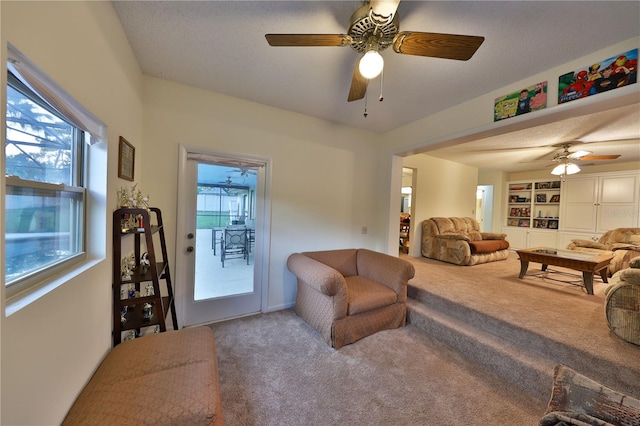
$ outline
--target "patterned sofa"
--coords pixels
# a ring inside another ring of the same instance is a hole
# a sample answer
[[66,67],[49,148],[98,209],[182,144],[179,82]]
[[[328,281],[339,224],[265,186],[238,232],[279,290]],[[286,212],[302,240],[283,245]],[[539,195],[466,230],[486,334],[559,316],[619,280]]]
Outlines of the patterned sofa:
[[509,254],[509,244],[506,240],[506,234],[500,233],[480,232],[478,223],[475,219],[468,217],[434,217],[422,222],[422,229],[421,250],[424,257],[435,259],[455,264],[468,266],[478,264],[507,259]]
[[397,328],[405,324],[406,314],[407,283],[415,274],[414,266],[408,261],[389,255],[365,249],[344,249],[336,250],[296,253],[288,257],[287,267],[297,278],[298,289],[296,299],[295,312],[305,321],[319,331],[327,343],[336,349],[382,330]]
[[613,252],[614,256],[610,263],[608,273],[610,277],[617,272],[628,267],[631,259],[640,255],[640,228],[618,228],[606,232],[600,237],[598,241],[575,239],[567,246],[567,249],[572,250],[596,253],[601,253],[605,251],[609,251]]
[[64,420],[63,426],[74,425],[224,425],[214,336],[209,327],[196,327],[150,335],[121,343],[110,351],[80,394]]

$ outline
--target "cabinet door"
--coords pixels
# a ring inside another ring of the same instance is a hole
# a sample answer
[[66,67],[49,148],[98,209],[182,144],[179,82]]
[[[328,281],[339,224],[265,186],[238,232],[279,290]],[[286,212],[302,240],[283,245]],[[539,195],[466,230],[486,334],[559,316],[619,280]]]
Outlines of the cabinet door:
[[506,239],[510,245],[510,249],[517,249],[526,248],[527,246],[526,239],[527,241],[527,229],[520,229],[512,227],[504,227],[502,230],[503,233],[507,234]]
[[530,230],[528,234],[528,248],[533,247],[547,247],[556,248],[557,242],[557,232],[553,231],[544,231]]
[[562,211],[560,216],[563,230],[582,232],[594,232],[596,227],[597,211],[598,177],[581,177],[566,180],[563,185],[561,199]]
[[637,210],[639,193],[638,176],[608,176],[600,178],[597,226],[596,232],[606,232],[607,230],[624,227],[636,227],[638,223]]

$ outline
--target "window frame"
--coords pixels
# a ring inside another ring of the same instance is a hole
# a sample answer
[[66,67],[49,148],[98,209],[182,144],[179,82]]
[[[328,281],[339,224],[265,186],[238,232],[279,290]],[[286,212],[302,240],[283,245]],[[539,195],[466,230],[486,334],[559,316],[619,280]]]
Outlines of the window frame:
[[[5,197],[14,191],[9,188],[27,188],[54,193],[59,192],[75,194],[80,194],[78,213],[81,219],[77,229],[78,235],[75,243],[79,246],[77,252],[52,264],[30,271],[15,279],[7,282],[6,275],[7,267],[5,258],[3,273],[3,282],[5,297],[8,301],[37,290],[48,282],[77,266],[88,259],[87,248],[87,199],[88,183],[87,176],[88,152],[87,148],[90,137],[87,132],[51,106],[44,98],[29,87],[8,68],[5,89],[6,94],[9,86],[41,107],[73,127],[71,158],[71,185],[50,183],[25,179],[15,176],[6,176],[7,169],[6,152],[7,143],[5,134],[5,143],[4,162],[5,174],[4,187]],[[50,81],[44,77],[41,82],[45,85]],[[6,201],[2,209],[6,213]],[[71,107],[78,108],[77,102]],[[5,114],[5,131],[7,118]],[[6,233],[4,243],[6,249]],[[63,102],[71,99],[67,97]],[[6,106],[7,96],[4,100]]]

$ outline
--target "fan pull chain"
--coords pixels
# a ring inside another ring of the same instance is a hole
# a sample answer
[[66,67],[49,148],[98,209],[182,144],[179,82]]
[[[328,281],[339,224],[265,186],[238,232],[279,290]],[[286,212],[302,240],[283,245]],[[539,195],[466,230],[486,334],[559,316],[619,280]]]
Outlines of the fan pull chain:
[[383,69],[380,75],[380,92],[379,101],[382,102],[383,100],[383,87],[384,73],[384,69]]
[[368,116],[367,107],[367,101],[368,97],[366,93],[365,92],[365,96],[364,100],[365,100],[364,112],[363,116],[366,118]]

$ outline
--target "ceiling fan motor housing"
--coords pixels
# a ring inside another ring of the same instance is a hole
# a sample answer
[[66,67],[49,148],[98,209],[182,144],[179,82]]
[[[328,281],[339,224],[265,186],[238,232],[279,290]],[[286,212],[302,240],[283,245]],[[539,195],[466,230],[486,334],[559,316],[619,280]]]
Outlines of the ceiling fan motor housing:
[[351,17],[351,24],[348,30],[348,34],[351,38],[350,45],[354,50],[364,54],[370,47],[372,42],[378,45],[378,51],[381,51],[392,45],[394,37],[399,33],[399,21],[396,13],[391,22],[381,25],[370,18],[369,10],[369,6],[365,5],[357,10]]

